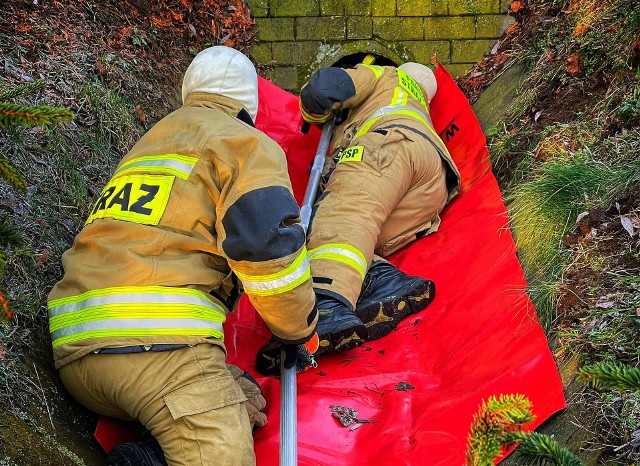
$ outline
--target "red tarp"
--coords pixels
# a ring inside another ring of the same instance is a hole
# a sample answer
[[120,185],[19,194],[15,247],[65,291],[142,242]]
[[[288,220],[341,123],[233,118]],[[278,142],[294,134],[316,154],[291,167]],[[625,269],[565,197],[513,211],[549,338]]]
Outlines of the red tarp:
[[[300,465],[435,465],[463,466],[467,440],[472,419],[483,399],[492,395],[522,393],[532,401],[536,419],[529,427],[534,428],[565,405],[561,381],[534,308],[525,292],[526,284],[509,229],[506,210],[489,162],[485,138],[468,102],[444,67],[437,69],[438,91],[431,105],[434,127],[446,143],[462,174],[462,194],[444,211],[442,225],[436,234],[420,239],[388,259],[406,272],[436,281],[436,298],[425,310],[406,319],[390,335],[350,351],[319,357],[319,368],[298,375],[298,449]],[[230,360],[257,377],[265,393],[269,423],[255,432],[255,447],[259,466],[279,464],[279,439],[280,383],[275,377],[261,377],[255,370],[255,353],[269,338],[268,330],[244,296],[236,312],[225,323],[225,340]],[[287,155],[295,195],[301,203],[320,132],[315,126],[307,135],[301,134],[297,98],[261,78],[259,87],[260,109],[255,125],[281,144]],[[331,404],[357,409],[359,419],[376,420],[351,431],[331,416]],[[115,444],[108,432],[116,430],[103,424],[98,438],[107,451]],[[414,389],[398,390],[400,381],[413,385]]]

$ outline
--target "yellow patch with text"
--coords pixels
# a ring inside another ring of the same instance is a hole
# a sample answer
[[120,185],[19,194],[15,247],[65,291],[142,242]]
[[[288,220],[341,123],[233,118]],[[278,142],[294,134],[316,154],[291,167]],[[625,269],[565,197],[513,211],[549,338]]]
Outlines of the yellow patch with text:
[[362,160],[364,153],[364,146],[353,146],[347,148],[342,151],[339,157],[338,163],[349,162],[358,162]]
[[427,107],[427,103],[422,90],[418,83],[405,72],[399,69],[397,70],[399,81],[400,86],[408,92],[412,97],[420,102],[423,106]]
[[113,178],[103,190],[101,196],[95,204],[85,224],[88,224],[99,218],[110,218],[148,225],[157,225],[164,214],[175,177],[168,175],[130,175]]

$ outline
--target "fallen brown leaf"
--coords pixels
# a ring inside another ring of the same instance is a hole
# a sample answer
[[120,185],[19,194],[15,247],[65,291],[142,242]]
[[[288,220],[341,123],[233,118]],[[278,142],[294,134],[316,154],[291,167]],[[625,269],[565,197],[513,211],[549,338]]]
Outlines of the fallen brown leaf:
[[523,5],[521,1],[515,0],[513,2],[512,0],[510,7],[510,11],[515,13],[519,11],[523,8]]
[[136,105],[135,110],[143,126],[146,126],[146,115],[144,111],[142,109],[140,104]]
[[578,23],[574,31],[574,35],[578,36],[578,37],[582,36],[589,30],[589,26],[583,23]]
[[580,64],[580,58],[579,54],[573,54],[567,58],[567,67],[566,69],[568,74],[575,77],[582,73],[582,67]]
[[4,319],[8,321],[9,321],[13,318],[13,313],[9,307],[9,305],[8,301],[2,293],[1,291],[0,293],[0,303],[3,309],[4,313]]
[[506,35],[508,36],[514,33],[519,27],[518,23],[512,23],[506,30]]
[[36,262],[37,267],[41,267],[48,261],[52,254],[51,250],[47,248],[43,248],[38,255],[37,253],[36,255],[37,257]]
[[495,61],[495,66],[501,66],[509,57],[509,53],[502,53],[498,55],[497,54]]
[[97,57],[96,60],[96,67],[99,75],[102,76],[104,75],[104,70],[105,72],[104,66],[100,57]]

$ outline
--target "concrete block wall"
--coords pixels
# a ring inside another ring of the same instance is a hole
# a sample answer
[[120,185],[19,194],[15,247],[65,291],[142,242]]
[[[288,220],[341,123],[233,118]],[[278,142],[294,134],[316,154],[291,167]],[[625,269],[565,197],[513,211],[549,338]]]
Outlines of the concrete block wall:
[[507,13],[510,1],[506,0],[246,0],[257,25],[260,42],[249,49],[249,54],[258,65],[260,73],[281,87],[295,93],[317,68],[324,66],[330,66],[341,58],[359,52],[373,53],[384,56],[398,64],[409,60],[429,64],[434,52],[439,62],[444,64],[454,77],[461,75],[483,56],[514,20]]

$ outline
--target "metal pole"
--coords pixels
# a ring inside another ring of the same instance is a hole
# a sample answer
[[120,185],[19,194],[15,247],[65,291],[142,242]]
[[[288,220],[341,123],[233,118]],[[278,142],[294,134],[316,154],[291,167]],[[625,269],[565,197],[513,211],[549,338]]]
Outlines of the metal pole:
[[[280,466],[297,466],[297,408],[296,401],[297,395],[296,370],[297,348],[293,346],[282,346],[281,353],[281,404],[280,427]],[[323,125],[321,137],[316,154],[314,158],[301,210],[301,222],[306,231],[308,230],[311,214],[331,137],[334,124],[333,119]]]

